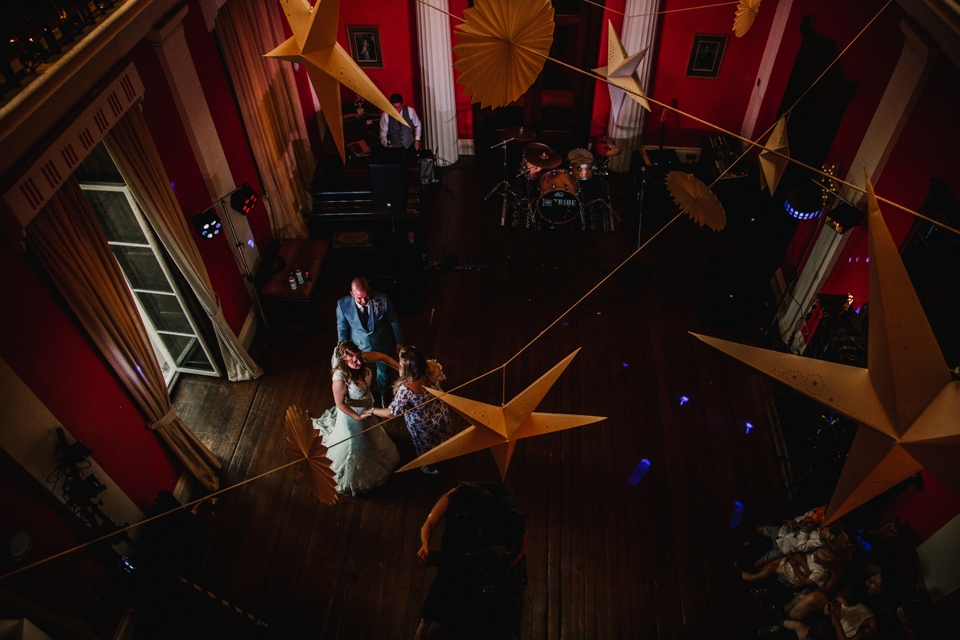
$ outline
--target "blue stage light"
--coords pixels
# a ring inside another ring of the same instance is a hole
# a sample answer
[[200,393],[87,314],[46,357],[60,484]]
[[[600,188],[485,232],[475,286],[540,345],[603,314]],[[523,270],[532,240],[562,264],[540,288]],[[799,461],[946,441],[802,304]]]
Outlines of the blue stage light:
[[652,465],[648,459],[644,458],[636,466],[628,478],[628,482],[632,485],[638,485]]
[[739,501],[735,501],[733,507],[732,517],[731,522],[731,528],[734,528],[740,525],[743,519],[744,508],[743,504]]

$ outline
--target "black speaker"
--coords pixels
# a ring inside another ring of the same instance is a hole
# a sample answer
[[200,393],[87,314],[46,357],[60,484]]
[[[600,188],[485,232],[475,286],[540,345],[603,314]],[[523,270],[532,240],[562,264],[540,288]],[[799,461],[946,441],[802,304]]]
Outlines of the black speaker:
[[406,207],[406,188],[404,182],[405,173],[403,165],[398,163],[382,164],[369,164],[371,187],[374,210],[381,213],[402,213]]

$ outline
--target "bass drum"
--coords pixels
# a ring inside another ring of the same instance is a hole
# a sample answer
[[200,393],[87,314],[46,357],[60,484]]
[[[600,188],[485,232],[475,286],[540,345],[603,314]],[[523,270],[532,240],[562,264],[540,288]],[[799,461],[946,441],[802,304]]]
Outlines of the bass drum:
[[564,169],[555,169],[543,172],[539,181],[539,190],[540,194],[537,207],[538,214],[545,220],[554,224],[566,224],[579,217],[581,208],[579,197],[579,189],[577,181],[571,176],[570,172]]

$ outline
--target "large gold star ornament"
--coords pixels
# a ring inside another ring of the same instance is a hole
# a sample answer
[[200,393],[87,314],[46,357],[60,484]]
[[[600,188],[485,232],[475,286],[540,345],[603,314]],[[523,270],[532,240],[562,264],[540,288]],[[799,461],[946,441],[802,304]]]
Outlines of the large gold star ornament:
[[577,349],[508,403],[500,407],[450,394],[429,390],[470,422],[471,426],[397,470],[406,471],[489,448],[494,456],[502,477],[505,477],[517,440],[578,427],[603,420],[605,417],[566,414],[534,413],[543,398],[579,351]]
[[954,381],[879,209],[871,183],[867,180],[870,299],[870,323],[868,339],[868,369],[854,367],[756,348],[694,334],[702,340],[858,422],[859,427],[827,511],[827,521],[832,521],[926,468],[954,491],[960,493],[960,381]]
[[611,113],[615,119],[618,115],[626,92],[639,104],[649,112],[651,109],[641,86],[637,69],[645,54],[647,47],[629,57],[613,27],[612,22],[608,21],[608,64],[593,71],[607,79],[611,103]]
[[409,127],[394,107],[345,50],[336,41],[340,0],[318,0],[313,10],[302,0],[280,0],[293,34],[291,38],[265,55],[305,65],[321,106],[321,110],[341,156],[345,161],[343,125],[341,115],[340,84],[344,85],[404,125]]
[[786,125],[786,116],[782,116],[778,121],[759,156],[761,189],[769,189],[771,196],[775,192],[786,167],[789,163],[789,143]]

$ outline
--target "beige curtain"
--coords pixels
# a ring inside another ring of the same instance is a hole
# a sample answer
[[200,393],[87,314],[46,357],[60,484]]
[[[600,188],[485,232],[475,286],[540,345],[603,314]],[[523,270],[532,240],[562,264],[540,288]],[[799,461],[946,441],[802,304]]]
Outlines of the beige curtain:
[[213,471],[221,466],[216,458],[175,413],[157,360],[131,294],[100,226],[76,179],[71,176],[28,226],[28,241],[87,332],[112,367],[149,421],[148,426],[154,429],[189,472],[211,490],[218,489],[218,479]]
[[107,134],[105,142],[125,181],[134,193],[148,220],[211,320],[226,367],[228,378],[232,381],[247,380],[261,376],[264,372],[251,358],[225,320],[218,298],[211,285],[208,274],[183,213],[173,192],[145,120],[139,108],[133,107]]
[[291,63],[262,56],[287,39],[283,31],[282,17],[276,2],[259,0],[230,0],[218,12],[216,27],[247,132],[268,200],[268,209],[276,236],[280,238],[307,238],[309,234],[302,215],[309,215],[312,205],[309,190],[316,162],[310,147],[300,105]]

